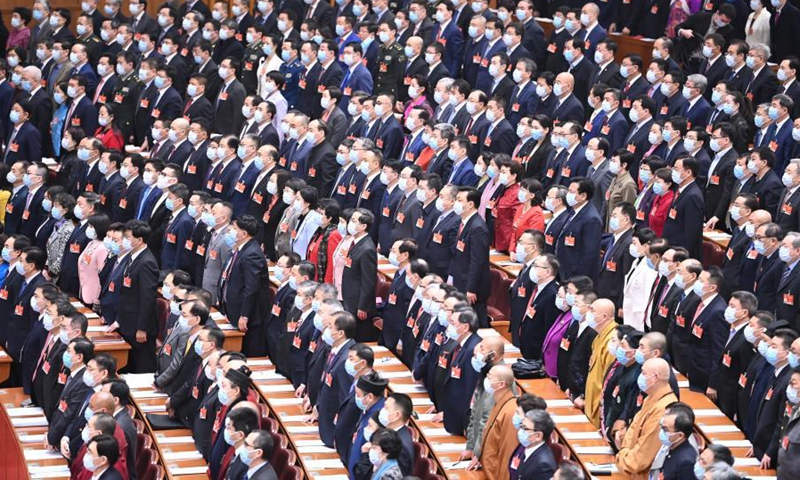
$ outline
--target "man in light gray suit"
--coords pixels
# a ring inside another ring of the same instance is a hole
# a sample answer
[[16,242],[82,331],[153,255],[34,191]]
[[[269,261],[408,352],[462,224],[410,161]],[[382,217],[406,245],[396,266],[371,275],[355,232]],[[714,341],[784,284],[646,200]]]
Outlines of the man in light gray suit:
[[192,308],[195,302],[185,301],[181,307],[181,312],[177,323],[167,336],[161,348],[157,353],[157,370],[154,383],[157,387],[171,396],[183,382],[183,378],[178,380],[177,376],[181,369],[181,365],[185,356],[189,353],[189,349],[203,327],[200,316]]
[[586,159],[592,163],[587,173],[587,177],[594,183],[596,193],[590,198],[590,202],[604,218],[605,217],[606,207],[606,193],[614,176],[609,170],[609,142],[604,138],[600,137],[596,137],[589,140],[586,147]]
[[221,274],[226,263],[231,255],[231,248],[227,246],[224,239],[225,234],[230,227],[230,223],[233,212],[233,206],[228,202],[216,202],[211,208],[210,215],[204,215],[210,220],[213,216],[213,224],[211,230],[211,238],[205,252],[205,263],[202,288],[212,293],[212,304],[217,304],[218,300],[218,287]]
[[331,87],[322,92],[322,106],[329,105],[324,110],[321,117],[328,127],[330,132],[328,140],[336,150],[344,139],[347,129],[348,121],[346,116],[339,106],[342,96],[342,91],[337,87]]
[[36,55],[37,45],[42,41],[51,37],[53,29],[49,22],[52,8],[48,0],[38,0],[34,3],[33,12],[33,16],[37,23],[36,26],[31,27],[30,37],[28,47],[28,63],[33,64],[39,61]]

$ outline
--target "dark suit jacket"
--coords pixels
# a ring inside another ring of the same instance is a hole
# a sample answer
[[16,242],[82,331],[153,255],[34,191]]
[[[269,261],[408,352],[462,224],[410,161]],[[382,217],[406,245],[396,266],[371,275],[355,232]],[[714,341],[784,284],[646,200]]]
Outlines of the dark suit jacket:
[[232,266],[226,265],[225,269],[229,272],[226,281],[220,283],[220,294],[227,285],[226,297],[220,296],[224,306],[226,315],[237,323],[240,317],[248,317],[248,328],[259,326],[261,322],[257,309],[259,292],[263,279],[266,274],[266,261],[262,251],[253,239],[244,244],[236,257],[232,256],[228,262],[234,262]]
[[180,257],[195,225],[195,221],[188,213],[188,209],[184,208],[178,213],[176,218],[167,226],[162,240],[161,261],[160,266],[162,270],[171,270],[179,267]]
[[566,279],[579,274],[588,275],[591,279],[597,275],[599,247],[597,240],[601,235],[603,224],[601,217],[592,205],[587,203],[577,214],[572,215],[571,219],[567,220],[555,242],[555,253],[561,264],[561,278]]
[[375,311],[375,292],[377,269],[375,244],[368,235],[351,246],[343,273],[342,278],[343,303],[345,310],[355,315],[359,309],[367,313]]
[[123,276],[117,320],[122,334],[132,336],[138,331],[143,331],[150,335],[156,335],[158,331],[158,325],[155,307],[159,273],[157,261],[150,249],[145,249],[131,262]]
[[320,144],[313,146],[306,161],[306,177],[309,185],[315,187],[318,192],[330,192],[336,177],[338,166],[336,159],[336,151],[329,141],[323,140]]
[[135,217],[137,208],[144,186],[145,186],[141,178],[137,176],[129,185],[125,182],[120,193],[119,201],[112,205],[112,213],[111,217],[113,222],[125,222]]
[[756,76],[751,72],[743,92],[750,99],[753,105],[758,105],[762,103],[769,103],[772,97],[777,93],[778,85],[778,80],[775,73],[769,67],[765,65]]
[[488,258],[490,233],[483,219],[476,213],[467,220],[460,232],[456,237],[456,244],[452,254],[452,259],[448,275],[453,277],[453,286],[460,291],[477,295],[478,304],[484,302],[489,298],[491,286]]
[[454,350],[448,361],[448,373],[445,381],[444,390],[449,401],[443,402],[444,422],[444,428],[449,432],[456,435],[463,435],[467,428],[470,417],[469,413],[471,399],[457,392],[474,391],[480,375],[471,365],[474,349],[481,340],[479,335],[471,333],[463,342],[457,352]]
[[772,458],[777,458],[778,450],[780,441],[775,427],[778,423],[785,407],[786,397],[786,389],[793,371],[789,368],[783,368],[778,375],[774,376],[771,368],[768,373],[770,377],[768,381],[768,390],[763,398],[752,398],[751,402],[758,403],[755,435],[751,440],[756,458],[761,458],[765,453]]
[[30,162],[39,162],[42,158],[42,136],[36,126],[30,122],[24,122],[19,128],[15,136],[13,136],[14,125],[10,125],[6,138],[8,138],[8,144],[4,153],[4,163],[11,165],[18,160],[26,160]]
[[52,446],[59,447],[61,438],[66,432],[70,424],[76,419],[83,402],[92,389],[84,383],[82,377],[85,367],[82,367],[76,371],[74,376],[69,375],[65,386],[59,399],[47,432],[47,442]]
[[685,246],[693,258],[702,259],[702,229],[704,206],[704,201],[702,193],[695,180],[686,187],[684,191],[673,200],[673,204],[665,222],[663,237],[669,240],[671,245]]
[[600,258],[599,272],[597,279],[597,289],[598,295],[604,298],[610,298],[616,302],[620,299],[624,286],[625,276],[629,271],[635,259],[630,255],[629,250],[633,234],[633,230],[628,230],[610,247],[606,246],[606,255]]
[[237,135],[241,129],[244,117],[241,110],[246,94],[244,87],[238,80],[234,79],[227,88],[223,84],[220,88],[220,93],[217,98],[215,106],[214,121],[213,131],[222,134],[230,134]]
[[27,192],[21,198],[19,213],[20,217],[18,229],[17,231],[31,239],[35,238],[37,229],[46,218],[47,213],[41,205],[46,189],[47,188],[43,185],[36,190],[32,197],[27,210],[24,209],[27,198]]
[[777,297],[778,288],[781,282],[783,270],[785,266],[784,262],[780,258],[776,251],[769,256],[759,255],[758,266],[755,278],[755,292],[756,296],[759,301],[759,307],[769,311],[775,311],[779,299]]
[[528,287],[532,290],[537,289],[538,293],[529,308],[525,307],[520,326],[519,337],[519,344],[523,357],[531,359],[538,359],[542,357],[541,352],[545,337],[560,313],[554,302],[559,285],[555,279],[541,288],[532,284]]
[[[353,379],[345,371],[345,362],[348,356],[348,351],[355,343],[352,339],[348,339],[341,347],[333,359],[327,362],[322,373],[322,382],[317,402],[317,406],[320,437],[325,445],[332,448],[334,444],[335,429],[334,418],[340,406],[348,394]],[[363,241],[369,241],[368,237]]]
[[527,460],[525,460],[524,453],[524,449],[520,446],[514,453],[509,462],[509,467],[512,471],[516,471],[519,479],[528,478],[536,479],[543,478],[551,478],[557,468],[557,464],[554,457],[551,449],[544,443],[533,452]]

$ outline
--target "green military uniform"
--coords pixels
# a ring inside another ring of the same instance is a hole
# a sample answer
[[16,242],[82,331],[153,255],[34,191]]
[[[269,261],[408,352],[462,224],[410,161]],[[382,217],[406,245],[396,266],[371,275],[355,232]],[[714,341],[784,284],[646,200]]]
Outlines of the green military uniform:
[[375,83],[374,90],[374,94],[390,94],[396,96],[398,91],[402,85],[404,69],[405,69],[406,58],[403,47],[396,41],[389,45],[384,44],[380,46],[377,58],[377,72],[374,72]]
[[133,136],[134,130],[134,119],[138,100],[144,84],[132,70],[128,75],[119,77],[116,87],[112,94],[111,98],[107,99],[107,103],[113,105],[116,111],[115,118],[118,126],[123,134],[126,142]]
[[244,86],[247,94],[252,95],[256,94],[258,83],[257,73],[261,59],[265,57],[262,48],[263,42],[260,41],[253,46],[249,45],[245,48],[243,59],[241,65],[241,73],[238,78]]
[[87,57],[89,64],[96,68],[96,66],[102,52],[103,47],[103,43],[96,35],[92,35],[83,39],[78,39],[76,43],[82,44],[86,47],[87,51]]

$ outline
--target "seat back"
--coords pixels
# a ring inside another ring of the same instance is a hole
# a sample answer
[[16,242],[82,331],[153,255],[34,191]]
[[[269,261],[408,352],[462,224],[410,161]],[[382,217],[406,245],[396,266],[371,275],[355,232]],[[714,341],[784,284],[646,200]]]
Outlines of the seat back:
[[419,442],[413,442],[414,453],[413,457],[415,461],[421,458],[427,458],[429,451],[427,446]]
[[159,329],[158,338],[163,341],[166,335],[166,322],[168,317],[170,313],[170,306],[169,301],[163,298],[156,298],[156,308],[157,318]]
[[143,450],[147,449],[151,449],[152,445],[152,438],[149,436],[142,433],[137,433],[137,444],[136,448],[137,458]]
[[427,458],[418,458],[414,463],[414,476],[423,479],[431,475],[436,473],[436,469],[431,459]]
[[548,445],[552,452],[556,462],[559,466],[564,460],[568,460],[569,456],[569,452],[565,446],[551,441]]
[[505,318],[510,318],[510,303],[508,293],[508,287],[511,283],[507,275],[498,269],[490,268],[491,293],[487,303],[498,310]]
[[703,266],[707,268],[712,265],[721,267],[724,261],[725,255],[725,251],[717,244],[713,242],[704,240],[702,244],[703,256]]
[[135,428],[137,433],[144,433],[145,429],[145,426],[143,421],[136,418],[132,418]]
[[136,463],[137,463],[136,468],[137,477],[142,479],[146,478],[146,474],[150,465],[155,463],[155,457],[154,450],[143,450],[140,455],[137,456]]
[[285,467],[283,471],[281,471],[279,475],[280,480],[302,480],[302,474],[301,470],[297,467],[292,465],[288,465],[290,466]]
[[273,453],[273,457],[271,462],[276,472],[281,472],[284,468],[290,464],[289,460],[290,456],[290,451],[286,449],[275,449]]

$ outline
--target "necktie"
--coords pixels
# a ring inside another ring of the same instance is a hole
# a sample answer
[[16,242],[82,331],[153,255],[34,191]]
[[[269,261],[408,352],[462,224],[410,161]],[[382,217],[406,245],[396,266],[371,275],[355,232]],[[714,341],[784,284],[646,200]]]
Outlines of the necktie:
[[789,276],[791,272],[791,267],[787,265],[784,270],[784,271],[782,275],[782,282],[786,280]]
[[101,80],[97,86],[95,95],[93,101],[93,103],[97,104],[98,100],[101,95],[101,93],[102,89],[106,82],[105,78],[101,79]]
[[186,108],[185,106],[183,114],[186,115],[193,104],[194,99],[190,99],[187,103]]
[[344,90],[350,78],[352,71],[352,70],[348,68],[347,70],[344,78],[341,85],[341,89]]
[[604,257],[603,264],[605,265],[608,261],[611,255],[611,253],[615,244],[615,240],[613,236],[612,236],[610,242],[607,247]]
[[701,301],[698,306],[696,310],[694,315],[693,322],[694,323],[700,315],[705,307],[705,302]]
[[137,216],[136,218],[140,220],[142,219],[142,215],[146,204],[147,204],[148,198],[153,189],[152,185],[145,190],[145,191],[139,206],[139,208],[137,212]]
[[226,269],[225,275],[223,279],[224,284],[223,286],[221,300],[224,301],[227,296],[227,289],[231,273],[232,273],[233,267],[238,257],[239,249],[234,247],[233,254],[229,263]]

